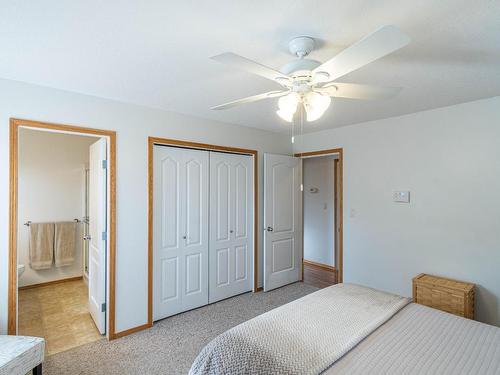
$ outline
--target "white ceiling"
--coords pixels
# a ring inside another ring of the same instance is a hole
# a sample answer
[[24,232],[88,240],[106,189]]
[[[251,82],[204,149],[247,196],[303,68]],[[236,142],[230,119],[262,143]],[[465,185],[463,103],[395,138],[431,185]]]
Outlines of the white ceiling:
[[412,37],[412,43],[401,50],[344,77],[338,81],[404,87],[398,97],[386,101],[370,102],[336,99],[322,120],[306,124],[306,130],[312,131],[394,116],[493,96],[500,95],[500,2],[493,0],[349,0],[286,0],[140,1],[88,0],[72,1],[50,0],[2,0],[0,7],[0,77],[190,114],[195,116],[275,131],[288,131],[289,125],[276,116],[276,99],[247,105],[224,111],[210,111],[211,106],[278,88],[273,82],[216,63],[208,57],[227,51],[232,51],[277,69],[293,58],[287,52],[287,41],[296,36],[309,35],[320,41],[320,49],[311,53],[310,58],[324,61],[386,23],[398,26]]

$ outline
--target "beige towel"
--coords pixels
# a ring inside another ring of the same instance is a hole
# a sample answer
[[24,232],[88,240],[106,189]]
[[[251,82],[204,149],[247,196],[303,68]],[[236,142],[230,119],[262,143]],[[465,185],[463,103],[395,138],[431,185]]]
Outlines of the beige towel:
[[52,267],[54,242],[54,223],[30,223],[29,256],[29,263],[31,268],[35,270],[47,269]]
[[60,267],[67,266],[73,264],[75,257],[76,235],[77,222],[55,222],[55,237],[54,250],[55,266]]

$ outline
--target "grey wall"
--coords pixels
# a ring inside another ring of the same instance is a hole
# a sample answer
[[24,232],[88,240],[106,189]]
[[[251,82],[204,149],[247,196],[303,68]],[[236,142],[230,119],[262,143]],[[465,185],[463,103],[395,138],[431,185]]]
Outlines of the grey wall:
[[[500,326],[500,199],[498,195],[500,191],[500,96],[478,101],[399,117],[365,123],[306,135],[295,144],[304,145],[295,151],[308,151],[340,147],[344,147],[344,280],[411,296],[411,278],[422,272],[470,281],[478,284],[476,306],[478,320]],[[411,190],[411,204],[392,203],[393,190]]]
[[[116,285],[116,330],[120,331],[145,324],[147,320],[147,282],[148,278],[147,259],[148,240],[147,223],[147,138],[152,136],[185,140],[221,145],[255,149],[259,151],[259,223],[262,223],[263,152],[291,154],[289,137],[256,129],[216,122],[170,112],[133,105],[110,100],[6,80],[0,80],[0,334],[6,332],[7,313],[8,259],[9,168],[9,118],[13,117],[117,131],[117,232]],[[258,234],[260,276],[262,276],[262,230]]]

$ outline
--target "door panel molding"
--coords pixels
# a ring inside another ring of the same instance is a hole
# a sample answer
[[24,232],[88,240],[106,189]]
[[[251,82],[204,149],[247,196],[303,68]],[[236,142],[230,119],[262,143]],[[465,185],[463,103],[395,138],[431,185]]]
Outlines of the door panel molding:
[[153,326],[153,229],[153,149],[155,144],[161,145],[212,151],[216,151],[232,153],[236,154],[249,155],[253,157],[253,188],[254,192],[253,207],[254,212],[253,235],[253,292],[259,291],[258,284],[258,224],[258,153],[256,150],[240,148],[229,146],[224,146],[172,139],[157,137],[148,137],[148,321],[145,328]]
[[235,280],[240,281],[238,280],[243,280],[248,277],[247,272],[247,253],[248,249],[246,245],[235,246]]
[[[161,260],[161,271],[162,277],[166,274],[173,273],[174,275],[173,279],[175,282],[170,288],[166,288],[162,289],[161,297],[162,301],[166,301],[174,299],[178,297],[178,273],[179,275],[178,268],[179,268],[178,261],[178,257],[172,257],[166,258]],[[164,280],[162,278],[162,284]]]
[[[178,212],[179,190],[179,163],[170,157],[167,157],[161,161],[162,177],[169,175],[170,180],[175,179],[175,183],[168,187],[172,186],[172,191],[165,191],[162,197],[162,220],[166,221],[170,218],[174,218],[174,224],[166,225],[162,227],[162,248],[168,248],[177,247],[179,239],[179,230],[178,215],[173,216],[165,214],[170,211],[167,207],[174,207],[173,211]],[[167,163],[174,167],[173,171],[169,171]],[[166,228],[173,229],[171,233],[166,233]]]
[[109,148],[109,165],[108,180],[109,198],[108,202],[109,230],[109,242],[108,247],[109,259],[108,285],[109,299],[107,338],[111,340],[147,327],[137,327],[127,332],[115,332],[115,323],[116,255],[116,132],[112,131],[71,125],[60,124],[15,118],[10,118],[9,166],[10,176],[9,199],[9,264],[8,287],[8,334],[15,335],[17,330],[17,295],[18,291],[17,280],[17,236],[18,214],[18,144],[19,128],[23,127],[37,129],[43,129],[55,132],[70,133],[107,137]]
[[[216,240],[229,240],[229,225],[230,225],[229,221],[230,213],[229,211],[231,206],[230,201],[230,194],[231,190],[230,183],[230,166],[225,161],[216,163],[215,170],[216,174],[215,178],[217,187],[216,188],[217,192],[216,197],[216,219],[214,224],[216,225]],[[227,219],[223,224],[222,219],[225,213]]]
[[[241,212],[247,212],[247,202],[244,198],[248,195],[247,188],[247,174],[248,172],[247,167],[240,163],[235,166],[235,195],[236,199],[235,206],[236,211],[235,218],[235,229],[234,227],[235,238],[240,239],[245,239],[247,236],[247,215],[240,215]],[[241,204],[245,207],[240,207]]]
[[[294,228],[294,217],[293,213],[295,206],[293,190],[294,182],[294,175],[290,176],[289,182],[286,186],[287,190],[276,191],[277,182],[283,182],[283,175],[280,174],[284,168],[285,173],[290,168],[284,163],[277,163],[272,166],[273,194],[273,207],[272,211],[273,215],[271,223],[275,233],[292,231]],[[278,211],[283,210],[287,210],[291,209],[292,213],[287,216],[290,220],[284,223],[277,220],[274,214]],[[285,177],[289,177],[287,174]]]

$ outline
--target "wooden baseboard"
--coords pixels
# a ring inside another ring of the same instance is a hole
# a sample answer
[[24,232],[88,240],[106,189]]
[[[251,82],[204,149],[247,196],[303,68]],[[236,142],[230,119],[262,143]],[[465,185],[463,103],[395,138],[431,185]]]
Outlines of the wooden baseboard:
[[336,272],[336,268],[333,266],[328,265],[312,261],[304,259],[303,262],[303,263],[313,267],[319,268],[330,272]]
[[35,284],[19,287],[18,290],[23,290],[41,287],[67,282],[82,280],[83,276],[76,276],[78,277],[74,277],[68,278],[55,280],[47,282]]
[[110,339],[111,340],[117,339],[146,329],[152,327],[152,324],[146,323],[146,324],[129,329],[119,332],[115,333]]

